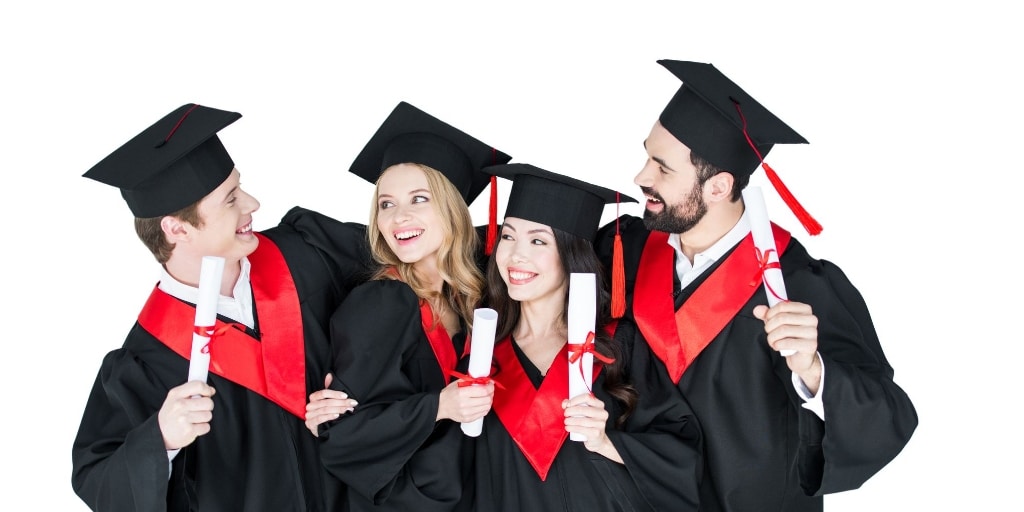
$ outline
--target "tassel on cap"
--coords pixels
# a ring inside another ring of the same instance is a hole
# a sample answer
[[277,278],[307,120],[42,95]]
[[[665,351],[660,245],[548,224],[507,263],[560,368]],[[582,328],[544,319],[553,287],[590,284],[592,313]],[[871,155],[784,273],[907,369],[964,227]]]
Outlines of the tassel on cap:
[[[490,193],[489,202],[488,223],[484,251],[486,256],[491,256],[496,242],[497,232],[497,177],[491,174],[489,183]],[[497,164],[497,150],[492,147],[492,165]]]
[[772,184],[777,192],[802,224],[807,232],[811,235],[818,235],[822,230],[821,224],[812,217],[797,200],[785,185],[773,169],[766,163],[762,161],[761,165],[764,169],[769,180]]
[[612,272],[612,283],[611,314],[613,318],[620,318],[624,315],[626,307],[625,292],[625,281],[624,260],[622,243],[619,224],[619,216],[618,208],[620,195],[616,192],[616,233],[614,237],[613,249]]
[[785,185],[777,174],[763,159],[763,157],[751,139],[747,131],[747,126],[746,119],[738,102],[733,99],[733,102],[742,122],[742,130],[747,142],[758,158],[762,167],[765,171],[768,178],[779,195],[798,219],[809,234],[813,236],[819,234],[822,230],[822,225],[812,217],[789,190]]

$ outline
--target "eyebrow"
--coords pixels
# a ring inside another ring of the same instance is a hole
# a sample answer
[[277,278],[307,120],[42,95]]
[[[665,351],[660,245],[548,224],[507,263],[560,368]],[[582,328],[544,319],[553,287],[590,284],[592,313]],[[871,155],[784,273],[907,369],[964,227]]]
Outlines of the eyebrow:
[[667,164],[663,158],[657,157],[652,156],[651,159],[653,160],[663,167],[674,172],[678,172],[677,171]]
[[[420,189],[416,189],[411,191],[406,195],[412,195],[425,193],[429,194],[432,192],[428,189],[422,188]],[[392,197],[394,195],[385,193],[378,194],[378,198],[388,197]]]
[[[666,163],[664,159],[659,157],[651,156],[650,158],[656,162],[663,167],[674,172],[678,172]],[[647,142],[646,138],[643,142],[643,146],[646,152],[647,148]]]
[[[554,237],[554,233],[548,228],[538,228],[531,230],[527,231],[527,234],[534,234],[539,233],[548,234]],[[506,223],[503,223],[502,227],[509,229],[513,231],[518,231],[514,227]]]
[[239,186],[235,185],[237,186],[233,187],[227,192],[222,200],[222,202],[226,202],[236,193],[239,188]]

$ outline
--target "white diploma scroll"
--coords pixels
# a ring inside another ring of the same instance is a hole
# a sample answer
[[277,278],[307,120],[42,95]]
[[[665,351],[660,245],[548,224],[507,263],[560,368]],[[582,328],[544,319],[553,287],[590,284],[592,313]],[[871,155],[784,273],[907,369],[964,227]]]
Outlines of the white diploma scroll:
[[[777,265],[780,260],[763,195],[759,186],[747,186],[742,192],[744,202],[751,227],[751,231],[754,244],[759,250],[761,255],[768,255],[767,264],[776,264],[774,268],[765,268],[762,277],[768,301],[768,306],[771,307],[788,298],[781,268]],[[779,351],[782,356],[791,356],[795,351],[787,349]]]
[[[469,376],[474,378],[489,377],[491,371],[493,351],[498,314],[495,310],[488,308],[477,308],[474,312],[473,326],[471,336],[471,350],[468,371]],[[461,428],[465,435],[472,437],[478,437],[482,431],[483,417],[473,421],[461,424]]]
[[[596,316],[596,275],[592,273],[570,273],[567,320],[568,345],[582,345],[586,343],[590,334],[595,332]],[[583,352],[580,358],[573,362],[569,362],[569,398],[590,392],[593,370],[593,352]],[[570,439],[574,441],[586,441],[585,436],[571,432]],[[570,349],[570,360],[572,354]]]
[[[190,359],[188,381],[197,380],[206,382],[208,374],[210,355],[208,350],[204,350],[209,342],[215,326],[219,295],[225,262],[223,257],[204,256],[202,260],[199,283],[199,292],[196,306],[195,325],[196,329],[193,333]],[[199,333],[200,327],[204,328],[205,336]]]

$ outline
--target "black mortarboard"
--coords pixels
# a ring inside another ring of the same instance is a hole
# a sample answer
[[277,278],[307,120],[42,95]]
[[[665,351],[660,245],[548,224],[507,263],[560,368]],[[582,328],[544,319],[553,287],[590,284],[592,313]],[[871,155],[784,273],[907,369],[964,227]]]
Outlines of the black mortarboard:
[[217,132],[240,118],[241,114],[193,104],[186,104],[171,112],[130,140],[87,171],[83,176],[119,188],[132,213],[137,217],[146,218],[170,214],[200,200],[225,181],[234,167],[234,163],[217,136]]
[[[747,175],[753,173],[774,144],[808,143],[805,139],[759,103],[711,64],[670,60],[657,61],[684,82],[661,114],[659,120],[668,131],[696,154],[718,167],[734,174]],[[746,122],[745,130],[761,154],[755,152],[745,138],[743,117]]]
[[405,102],[400,102],[379,128],[353,162],[349,171],[374,184],[383,170],[395,164],[406,163],[424,164],[443,173],[462,195],[468,205],[482,192],[489,182],[489,175],[478,171],[485,166],[508,163],[511,157]]
[[717,167],[739,176],[749,176],[761,165],[776,190],[811,235],[818,235],[823,228],[800,204],[774,171],[763,159],[775,144],[807,144],[805,139],[759,103],[711,64],[685,61],[659,60],[661,64],[682,81],[682,85],[660,115],[659,122],[676,138],[696,154]]
[[573,178],[548,171],[529,164],[514,163],[487,167],[484,171],[513,181],[505,211],[505,217],[516,217],[550,226],[591,241],[595,238],[606,203],[636,202],[636,200],[618,192]]

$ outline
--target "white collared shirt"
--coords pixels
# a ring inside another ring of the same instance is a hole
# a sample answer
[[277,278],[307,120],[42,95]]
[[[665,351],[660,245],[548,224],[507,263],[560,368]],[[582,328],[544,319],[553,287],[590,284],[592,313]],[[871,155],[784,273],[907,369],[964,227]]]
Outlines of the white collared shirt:
[[[742,241],[751,231],[749,220],[745,211],[734,227],[721,238],[704,251],[695,255],[692,264],[682,250],[679,233],[670,234],[667,242],[675,252],[675,271],[680,283],[680,289],[684,289],[699,277],[734,247]],[[817,356],[821,364],[822,372],[817,394],[812,396],[808,388],[796,374],[792,373],[792,382],[798,394],[805,402],[801,406],[813,412],[821,419],[825,419],[824,403],[822,399],[825,382],[825,368],[819,352]]]
[[[241,263],[241,271],[232,291],[233,297],[218,296],[217,314],[243,324],[252,330],[255,326],[250,278],[250,264],[247,258],[242,258]],[[198,288],[182,283],[169,274],[162,265],[158,288],[171,296],[193,304],[197,304],[199,292]],[[171,473],[171,462],[180,451],[180,449],[167,450],[168,462],[168,479]]]
[[[251,288],[249,277],[250,269],[250,264],[247,258],[242,258],[241,263],[241,271],[239,277],[234,286],[232,292],[233,297],[219,295],[217,309],[218,314],[245,325],[251,329],[255,326]],[[182,283],[174,278],[161,266],[161,275],[158,287],[167,294],[192,304],[196,304],[199,292],[198,288]]]

